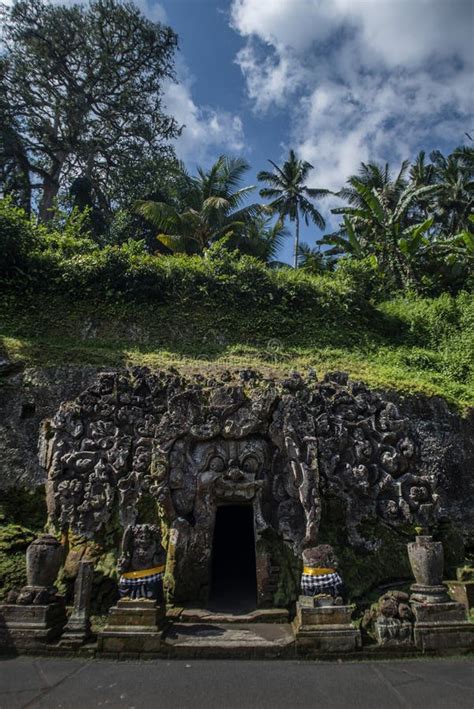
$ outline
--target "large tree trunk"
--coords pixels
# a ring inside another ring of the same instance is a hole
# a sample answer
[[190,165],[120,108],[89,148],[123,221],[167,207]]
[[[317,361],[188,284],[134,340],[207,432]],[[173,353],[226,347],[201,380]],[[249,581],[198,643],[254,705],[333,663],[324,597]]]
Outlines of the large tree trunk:
[[[48,176],[43,182],[42,195],[39,204],[38,211],[39,221],[45,223],[51,220],[53,216],[54,201],[57,195],[59,188],[59,181],[53,177]],[[59,170],[58,172],[58,178],[59,176]]]
[[296,269],[298,268],[299,246],[299,212],[297,207],[296,212],[296,227],[295,236],[294,259],[294,268]]

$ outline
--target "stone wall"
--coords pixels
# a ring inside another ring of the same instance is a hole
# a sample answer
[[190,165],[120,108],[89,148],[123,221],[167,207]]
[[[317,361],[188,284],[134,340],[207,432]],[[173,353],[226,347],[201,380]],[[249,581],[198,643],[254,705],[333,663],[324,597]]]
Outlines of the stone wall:
[[[439,533],[447,543],[447,563],[453,567],[463,559],[463,543],[474,547],[474,475],[473,414],[463,419],[448,408],[443,400],[418,396],[402,397],[394,392],[369,392],[361,385],[350,383],[340,372],[321,384],[295,375],[283,381],[265,381],[256,373],[234,372],[215,379],[219,393],[212,406],[234,416],[232,425],[245,427],[247,414],[255,405],[255,391],[274,391],[275,403],[261,401],[262,416],[275,419],[274,405],[287,422],[270,435],[261,422],[253,432],[260,434],[271,456],[285,455],[278,465],[292,467],[292,446],[304,446],[304,461],[311,469],[311,437],[317,439],[319,461],[317,466],[323,491],[320,509],[316,510],[317,521],[305,497],[309,493],[304,487],[295,493],[303,507],[299,512],[295,509],[293,492],[276,494],[282,513],[280,527],[271,510],[265,513],[272,524],[261,533],[267,550],[273,546],[275,559],[288,554],[278,542],[277,533],[285,534],[297,553],[306,533],[312,534],[316,522],[320,540],[332,542],[339,551],[346,578],[354,597],[360,597],[379,585],[410,577],[404,546],[418,520],[416,513],[423,504],[435,505]],[[95,385],[100,369],[92,367],[69,367],[17,370],[4,364],[0,380],[0,489],[5,499],[20,489],[41,490],[45,480],[45,470],[38,463],[38,440],[51,440],[45,421],[54,417],[63,402],[77,401],[79,395]],[[175,380],[176,415],[190,388],[200,392],[209,389],[209,381],[195,380],[191,383],[173,374],[161,373],[163,389]],[[109,532],[108,541],[102,537],[88,542],[100,563],[112,573],[118,534]],[[202,442],[209,436],[204,430],[197,436],[190,432],[195,422],[189,420],[181,434],[181,444],[197,465],[205,453]],[[292,579],[281,578],[278,593],[282,604],[291,596]],[[186,489],[171,484],[171,499],[186,508]],[[317,427],[305,432],[301,412],[310,407]],[[344,443],[348,430],[353,430],[353,416],[359,423],[375,417],[364,435],[364,425]],[[296,415],[301,430],[282,443],[280,433],[292,429],[291,419]],[[80,543],[69,563],[69,573],[73,577],[76,562],[84,555]],[[145,452],[137,446],[137,463],[147,466]],[[228,439],[224,419],[214,433]],[[393,487],[391,468],[400,493],[399,497],[387,491]],[[293,509],[297,531],[285,531],[285,524],[290,527]],[[350,410],[359,395],[361,411]],[[232,400],[238,390],[248,402]],[[225,389],[231,401],[218,401]],[[177,456],[178,450],[171,443],[167,450]],[[107,435],[106,429],[96,431],[99,438]],[[377,468],[377,482],[369,467]],[[291,558],[284,561],[291,574]],[[146,372],[133,377],[155,377]],[[356,448],[355,460],[347,451]],[[357,502],[350,510],[351,494]],[[264,444],[254,440],[256,451]],[[294,480],[298,480],[298,471],[293,470]],[[243,438],[244,429],[234,437]],[[234,417],[240,406],[241,414]]]

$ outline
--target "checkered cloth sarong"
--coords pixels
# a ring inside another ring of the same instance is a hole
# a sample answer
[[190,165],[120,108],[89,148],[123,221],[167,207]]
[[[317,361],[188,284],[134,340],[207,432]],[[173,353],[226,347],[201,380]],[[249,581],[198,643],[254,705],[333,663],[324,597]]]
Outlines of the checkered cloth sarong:
[[337,572],[318,575],[314,575],[303,573],[301,580],[301,587],[302,595],[309,596],[314,596],[320,594],[327,594],[335,597],[339,595],[342,589],[343,583],[341,578]]
[[161,572],[138,578],[126,578],[125,576],[121,576],[119,582],[119,592],[121,597],[128,597],[133,599],[144,598],[157,599],[160,595],[162,591],[162,580],[165,572]]

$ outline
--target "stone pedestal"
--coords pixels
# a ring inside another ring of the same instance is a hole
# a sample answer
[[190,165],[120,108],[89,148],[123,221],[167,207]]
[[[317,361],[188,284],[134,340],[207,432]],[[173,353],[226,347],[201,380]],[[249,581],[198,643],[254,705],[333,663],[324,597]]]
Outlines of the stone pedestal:
[[49,643],[56,641],[61,634],[66,622],[65,606],[61,600],[47,605],[0,605],[0,645],[17,650],[38,649],[45,647]]
[[451,602],[427,604],[419,603],[415,601],[411,605],[415,618],[414,633],[415,646],[423,651],[431,651],[456,649],[463,650],[474,649],[474,625],[466,620],[466,609],[462,603]]
[[78,572],[75,583],[74,594],[74,605],[72,613],[69,619],[60,642],[61,646],[74,648],[82,645],[91,637],[90,612],[90,603],[94,571],[92,562],[88,561],[81,561],[78,568]]
[[299,600],[296,605],[296,616],[293,623],[297,647],[322,652],[351,652],[362,646],[360,631],[353,627],[351,620],[353,606],[335,605],[317,606],[311,597],[300,596]]
[[421,604],[442,604],[449,601],[449,597],[446,586],[442,583],[438,585],[432,585],[415,584],[417,583],[411,585],[410,589],[411,593],[410,600]]
[[132,600],[124,598],[120,600],[110,611],[106,627],[98,635],[98,653],[117,654],[133,654],[152,653],[158,651],[161,646],[162,627],[165,617],[165,605],[157,605],[155,600],[142,599]]

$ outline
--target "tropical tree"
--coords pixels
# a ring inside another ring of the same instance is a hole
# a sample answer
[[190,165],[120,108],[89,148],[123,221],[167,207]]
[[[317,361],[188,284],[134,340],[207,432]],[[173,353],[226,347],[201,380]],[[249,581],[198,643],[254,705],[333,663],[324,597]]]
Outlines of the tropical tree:
[[300,233],[300,217],[302,216],[307,224],[311,221],[321,229],[325,229],[325,219],[313,204],[311,200],[322,198],[331,193],[328,189],[308,188],[305,183],[309,173],[314,168],[309,162],[298,159],[294,151],[290,150],[288,157],[281,168],[271,160],[269,161],[275,170],[271,171],[262,171],[258,173],[258,180],[267,183],[268,187],[260,188],[260,196],[266,199],[271,199],[269,207],[277,213],[283,221],[288,218],[295,223],[294,258],[293,267],[298,268]]
[[177,181],[175,199],[167,201],[144,200],[136,202],[136,211],[152,223],[158,231],[157,240],[171,251],[191,254],[204,252],[215,242],[225,237],[236,239],[240,238],[254,217],[263,210],[259,204],[245,204],[248,195],[256,188],[252,186],[240,187],[244,173],[250,168],[245,160],[221,155],[208,171],[198,168],[196,177],[188,175],[182,165],[181,174]]
[[433,165],[434,179],[437,187],[431,207],[435,221],[444,237],[450,237],[469,228],[469,217],[474,209],[474,149],[469,147],[459,148],[447,157],[443,156],[440,151],[434,151],[429,155]]
[[393,177],[388,162],[383,165],[375,162],[369,163],[362,163],[357,174],[350,176],[347,180],[346,186],[336,193],[338,197],[347,201],[350,206],[363,206],[359,190],[359,185],[363,185],[371,190],[375,189],[381,200],[389,207],[394,207],[398,201],[402,192],[407,186],[406,174],[409,166],[409,161],[403,161],[400,170],[394,179]]
[[322,251],[319,245],[315,247],[313,247],[303,242],[299,246],[299,268],[304,271],[314,274],[318,274],[333,270],[335,265],[335,259],[332,258],[328,251]]
[[76,178],[84,177],[105,193],[110,182],[133,164],[139,164],[149,156],[169,153],[168,141],[180,132],[174,119],[163,112],[162,95],[164,82],[174,78],[174,55],[178,38],[170,28],[148,20],[133,3],[116,0],[92,0],[87,4],[53,4],[39,0],[17,0],[10,6],[0,6],[0,24],[2,28],[0,68],[0,111],[7,127],[0,137],[0,159],[6,167],[0,167],[17,186],[21,181],[23,201],[34,191],[40,219],[46,221],[52,219],[54,201],[60,189],[66,191]]
[[290,233],[281,219],[274,220],[273,216],[266,214],[262,209],[262,213],[255,215],[245,226],[241,233],[237,233],[236,237],[231,237],[228,241],[229,246],[233,246],[243,253],[253,256],[273,267],[282,267],[287,265],[277,260],[277,256],[284,242]]
[[416,187],[412,185],[405,186],[402,191],[397,190],[396,197],[391,190],[390,200],[383,191],[374,187],[370,188],[356,177],[351,177],[351,188],[354,192],[353,203],[358,205],[333,209],[333,213],[345,215],[340,234],[326,236],[322,241],[337,248],[341,252],[351,253],[358,258],[372,255],[376,258],[379,269],[391,278],[396,288],[408,287],[417,288],[417,278],[413,266],[414,256],[429,243],[425,236],[433,224],[433,218],[414,223],[408,216],[409,211],[414,203],[422,197],[436,190],[435,186]]

